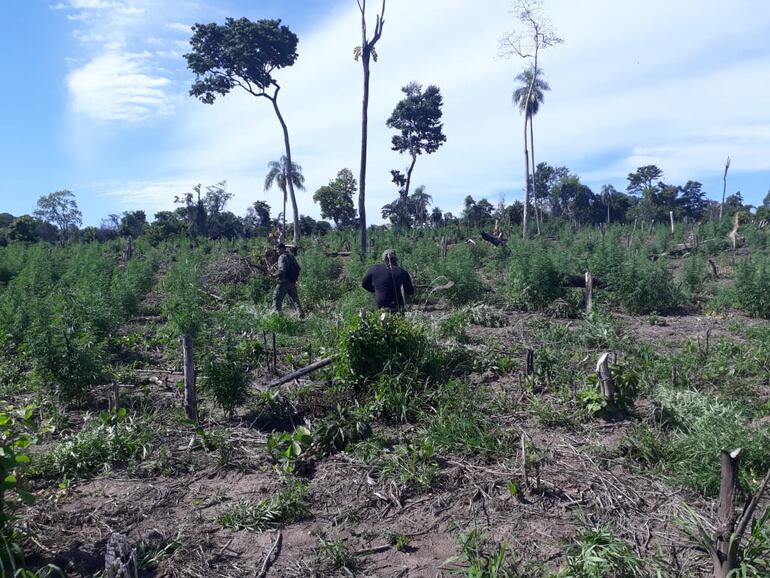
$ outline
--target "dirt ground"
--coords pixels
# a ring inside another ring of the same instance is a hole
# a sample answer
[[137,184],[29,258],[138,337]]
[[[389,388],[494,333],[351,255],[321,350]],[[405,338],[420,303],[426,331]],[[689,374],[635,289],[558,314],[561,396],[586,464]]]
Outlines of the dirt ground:
[[[263,499],[280,487],[280,479],[262,446],[268,432],[255,429],[243,416],[230,422],[234,452],[226,466],[219,466],[217,455],[191,443],[190,430],[169,423],[161,443],[168,451],[163,464],[143,462],[138,468],[118,470],[92,480],[73,482],[65,489],[51,489],[51,483],[36,483],[41,496],[36,506],[25,513],[21,526],[37,537],[25,546],[31,563],[54,563],[72,577],[96,576],[103,569],[106,541],[113,532],[125,533],[132,544],[143,544],[143,551],[164,552],[145,564],[142,577],[234,577],[267,575],[290,577],[352,575],[344,570],[331,570],[317,555],[324,542],[342,542],[356,558],[354,576],[421,577],[449,576],[464,566],[458,556],[458,535],[476,527],[494,542],[507,541],[510,556],[556,569],[565,557],[565,541],[588,526],[612,522],[624,538],[645,558],[660,557],[684,576],[708,575],[709,559],[693,547],[673,521],[693,508],[708,516],[714,506],[685,491],[673,489],[642,472],[628,471],[616,447],[635,422],[598,423],[582,428],[544,426],[527,411],[514,410],[490,417],[515,429],[546,454],[536,471],[525,471],[520,451],[498,460],[440,458],[440,481],[430,492],[400,497],[398,490],[371,479],[368,468],[342,453],[318,461],[307,476],[311,515],[278,531],[255,532],[223,530],[215,520],[221,508],[242,498]],[[654,344],[669,345],[710,333],[712,339],[727,335],[734,320],[690,316],[657,318],[655,325],[647,319],[620,315],[626,331]],[[477,338],[495,338],[506,344],[521,344],[521,323],[531,316],[509,313],[507,326],[499,328],[474,327],[468,332]],[[172,387],[152,383],[152,400],[162,406],[180,403]],[[476,375],[473,380],[518,397],[515,381],[510,376],[482,380]],[[391,544],[393,534],[410,538],[401,551]],[[381,433],[396,436],[398,427]],[[156,374],[160,382],[168,381],[163,373]],[[518,491],[512,493],[510,483],[515,481]]]

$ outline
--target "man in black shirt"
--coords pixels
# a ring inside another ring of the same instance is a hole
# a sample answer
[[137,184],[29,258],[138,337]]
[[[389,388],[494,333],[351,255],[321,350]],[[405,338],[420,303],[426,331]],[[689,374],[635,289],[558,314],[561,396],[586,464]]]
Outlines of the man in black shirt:
[[414,295],[414,289],[409,273],[399,267],[395,251],[388,249],[383,254],[384,264],[375,265],[370,268],[362,282],[362,287],[368,291],[374,293],[377,306],[382,309],[387,309],[393,312],[403,309],[405,304],[401,289],[408,295]]

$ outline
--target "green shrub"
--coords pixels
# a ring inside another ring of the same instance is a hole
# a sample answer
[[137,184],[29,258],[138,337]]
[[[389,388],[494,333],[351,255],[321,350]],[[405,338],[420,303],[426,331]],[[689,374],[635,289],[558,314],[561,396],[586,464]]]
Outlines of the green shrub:
[[702,293],[704,289],[705,283],[709,276],[705,258],[700,253],[687,258],[684,262],[682,273],[682,281],[683,285],[691,295],[696,295]]
[[117,465],[127,463],[147,452],[152,435],[145,423],[126,416],[126,410],[122,409],[114,415],[103,412],[97,416],[89,415],[83,429],[76,434],[66,437],[41,457],[34,469],[35,475],[47,478],[63,477],[67,479],[89,477],[108,470]]
[[745,413],[738,404],[724,401],[696,391],[680,391],[669,389],[660,389],[657,394],[658,411],[664,420],[665,429],[641,427],[624,442],[631,454],[640,462],[656,468],[677,483],[697,490],[706,495],[712,496],[718,494],[720,482],[718,455],[722,449],[742,448],[740,480],[741,489],[745,492],[749,491],[757,479],[761,478],[770,466],[770,456],[766,453],[770,443],[770,431],[752,428]]
[[225,339],[221,344],[220,354],[209,358],[203,365],[201,376],[202,385],[212,396],[228,417],[232,417],[234,411],[246,401],[249,391],[249,377],[246,364],[238,353],[236,344],[230,339]]
[[681,307],[682,298],[681,293],[675,284],[671,273],[662,262],[653,262],[643,256],[636,258],[631,258],[625,262],[615,278],[610,278],[611,289],[615,291],[615,296],[628,311],[635,314],[668,313],[677,311]]
[[541,310],[550,305],[553,301],[566,295],[566,291],[562,281],[562,275],[544,248],[538,245],[521,247],[512,257],[508,275],[507,289],[515,303],[528,309]]
[[728,295],[732,297],[736,306],[743,311],[752,316],[766,319],[770,319],[770,260],[757,258],[754,263],[742,263],[737,267],[734,286]]

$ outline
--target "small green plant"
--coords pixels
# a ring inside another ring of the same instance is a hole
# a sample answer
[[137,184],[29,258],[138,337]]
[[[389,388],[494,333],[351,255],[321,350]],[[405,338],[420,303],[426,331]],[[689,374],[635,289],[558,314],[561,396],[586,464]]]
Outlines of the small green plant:
[[338,405],[335,410],[319,420],[314,424],[312,436],[314,449],[321,455],[328,455],[345,449],[348,445],[368,438],[372,432],[370,424],[371,417],[365,409],[353,406],[342,407]]
[[[611,375],[617,390],[615,402],[616,409],[626,413],[632,410],[637,396],[639,381],[638,374],[625,364],[619,363],[612,365],[610,369]],[[603,396],[600,390],[599,380],[596,375],[591,375],[588,380],[588,384],[577,392],[578,399],[586,413],[593,417],[606,417],[608,402]]]
[[218,453],[219,466],[224,466],[230,463],[233,454],[235,450],[234,445],[226,428],[216,428],[208,431],[198,425],[195,429],[195,433],[198,437],[204,450],[208,452],[215,451]]
[[477,529],[473,528],[459,537],[461,554],[467,561],[467,578],[513,578],[518,575],[512,562],[509,558],[509,547],[507,543],[503,542],[491,544]]
[[313,437],[309,429],[304,426],[298,426],[293,433],[286,432],[269,434],[267,438],[267,448],[269,453],[278,464],[283,472],[288,473],[294,473],[313,442]]
[[409,549],[412,539],[409,535],[404,534],[395,532],[387,532],[385,537],[388,544],[395,548],[397,551],[402,552],[406,551]]
[[328,540],[321,538],[321,545],[315,549],[315,556],[317,565],[323,570],[323,575],[329,575],[340,570],[345,570],[349,575],[357,569],[358,563],[356,556],[343,541],[337,540]]
[[241,500],[221,510],[216,518],[221,527],[236,530],[247,530],[259,532],[303,519],[309,511],[309,504],[307,500],[307,486],[295,480],[288,480],[286,488],[265,499],[257,501],[249,500]]
[[128,417],[124,407],[116,414],[102,412],[98,415],[88,414],[83,428],[80,432],[65,438],[40,458],[34,469],[35,475],[48,478],[76,478],[87,477],[110,469],[113,465],[123,464],[147,453],[152,435],[144,422]]
[[566,564],[557,574],[557,578],[595,578],[616,577],[631,578],[647,576],[642,560],[635,555],[632,549],[607,526],[603,526],[582,533],[577,536],[567,551]]
[[423,441],[397,446],[392,454],[387,458],[382,467],[382,478],[394,482],[406,490],[416,492],[430,488],[436,483],[439,466],[434,457],[434,447],[427,439]]

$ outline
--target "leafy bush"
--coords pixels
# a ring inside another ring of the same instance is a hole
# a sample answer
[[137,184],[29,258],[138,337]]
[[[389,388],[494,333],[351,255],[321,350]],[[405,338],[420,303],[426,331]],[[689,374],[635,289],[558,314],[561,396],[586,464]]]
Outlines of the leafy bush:
[[50,297],[48,301],[39,301],[36,308],[35,317],[28,334],[28,349],[35,375],[45,387],[52,391],[60,402],[67,403],[86,400],[92,387],[98,384],[105,376],[104,353],[104,343],[96,334],[94,327],[90,323],[89,311],[77,297],[67,291]]
[[211,394],[215,401],[223,410],[228,417],[232,417],[234,411],[246,401],[249,391],[249,383],[246,363],[239,357],[235,344],[230,340],[225,340],[222,344],[221,355],[209,358],[203,365],[201,375],[203,387]]
[[512,256],[508,276],[507,288],[515,303],[529,309],[542,310],[555,300],[564,297],[566,292],[562,282],[562,275],[544,248],[537,245],[522,247]]
[[684,262],[682,273],[682,282],[684,286],[691,295],[696,295],[702,293],[706,282],[709,276],[705,258],[700,253],[687,258]]
[[757,259],[755,263],[742,263],[737,267],[734,286],[728,295],[732,297],[737,307],[752,316],[766,319],[770,319],[770,259]]
[[107,470],[116,465],[126,463],[146,453],[152,436],[145,423],[128,417],[124,408],[115,415],[103,412],[97,416],[88,415],[86,423],[81,431],[65,438],[40,458],[34,469],[35,475],[47,478],[77,478],[88,477]]
[[637,314],[664,313],[676,312],[680,307],[682,300],[681,293],[675,284],[670,271],[661,262],[652,262],[644,256],[627,260],[614,278],[608,280],[619,302],[630,312]]
[[711,496],[718,494],[720,484],[718,456],[722,449],[742,448],[740,480],[740,486],[744,492],[751,488],[755,480],[760,479],[770,466],[770,457],[765,449],[770,446],[770,432],[752,428],[746,415],[738,404],[724,401],[696,391],[680,391],[662,388],[657,393],[658,412],[664,417],[665,429],[641,427],[625,443],[630,452],[638,461],[656,468],[675,482]]
[[[34,424],[32,418],[34,407],[15,408],[6,402],[0,401],[0,537],[10,539],[15,511],[18,507],[20,502],[29,503],[33,501],[32,495],[25,489],[23,474],[31,460],[26,450],[33,441]],[[0,562],[3,555],[0,551]]]

